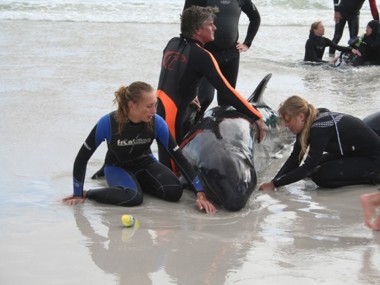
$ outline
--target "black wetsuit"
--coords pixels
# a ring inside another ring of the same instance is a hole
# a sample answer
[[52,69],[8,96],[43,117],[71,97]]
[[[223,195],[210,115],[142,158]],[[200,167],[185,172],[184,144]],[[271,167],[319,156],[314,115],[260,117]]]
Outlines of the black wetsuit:
[[[225,94],[223,97],[218,97],[218,105],[229,105],[234,107],[242,113],[256,120],[262,116],[256,109],[249,104],[247,100],[238,93],[228,82],[222,74],[216,61],[212,54],[203,48],[200,43],[192,39],[181,37],[171,39],[164,50],[160,76],[157,93],[159,98],[158,103],[157,113],[165,119],[172,134],[179,145],[192,126],[189,122],[190,115],[194,113],[191,103],[196,96],[200,80],[204,75],[214,87]],[[170,160],[163,148],[159,145],[159,154],[160,162],[170,167],[171,165]],[[198,94],[200,100],[204,94]]]
[[150,131],[145,123],[136,124],[131,122],[127,124],[122,134],[118,134],[118,125],[113,112],[102,117],[94,127],[81,148],[75,160],[73,173],[74,177],[74,196],[83,196],[83,188],[88,160],[103,141],[107,142],[108,150],[105,161],[104,173],[109,187],[87,191],[87,198],[103,203],[125,206],[133,206],[141,204],[143,200],[143,192],[147,193],[168,201],[178,201],[183,193],[181,183],[172,171],[157,161],[150,151],[150,147],[155,139],[168,153],[174,160],[191,187],[196,191],[204,191],[198,177],[174,141],[164,120],[157,114],[153,119],[153,127]]
[[[229,1],[213,0],[185,0],[184,10],[192,5],[203,6],[218,7],[219,11],[217,15],[214,23],[217,29],[215,32],[215,41],[207,43],[203,46],[213,54],[219,65],[222,73],[232,87],[236,87],[239,68],[240,57],[240,53],[236,47],[239,36],[239,21],[241,12],[245,13],[249,19],[249,23],[246,36],[243,43],[250,47],[258,31],[260,25],[261,19],[260,15],[256,7],[251,0],[233,0]],[[214,97],[215,88],[204,77],[200,83],[199,92],[203,96],[200,102],[202,107],[201,116],[211,103]],[[225,95],[218,91],[218,98]]]
[[[334,43],[338,44],[342,36],[345,25],[347,21],[349,27],[350,39],[354,39],[358,36],[359,28],[359,21],[360,11],[365,0],[333,0],[334,4],[334,12],[340,12],[342,18],[339,22],[335,24],[335,29],[334,36],[332,40]],[[370,7],[373,19],[379,20],[379,14],[376,5],[376,0],[369,0]],[[335,53],[335,47],[330,47],[329,53],[331,54]]]
[[363,184],[372,184],[379,181],[376,180],[380,169],[380,137],[361,120],[352,116],[339,113],[331,112],[326,109],[319,109],[319,114],[313,123],[310,131],[309,144],[309,151],[307,157],[302,165],[300,165],[299,155],[301,148],[298,135],[292,152],[290,156],[273,180],[273,184],[277,187],[289,184],[300,180],[309,177],[318,185],[322,187],[339,187],[348,185]]
[[361,54],[361,56],[356,57],[353,61],[353,66],[370,65],[380,65],[380,24],[377,20],[372,20],[367,24],[372,28],[372,32],[369,36],[365,35],[361,38],[361,42],[358,48]]
[[351,52],[352,48],[350,47],[345,47],[339,46],[326,37],[320,36],[315,35],[314,32],[310,32],[309,37],[310,38],[306,41],[305,48],[305,52],[304,61],[315,62],[327,62],[323,60],[323,55],[326,47],[335,47],[333,48],[342,51],[347,52]]

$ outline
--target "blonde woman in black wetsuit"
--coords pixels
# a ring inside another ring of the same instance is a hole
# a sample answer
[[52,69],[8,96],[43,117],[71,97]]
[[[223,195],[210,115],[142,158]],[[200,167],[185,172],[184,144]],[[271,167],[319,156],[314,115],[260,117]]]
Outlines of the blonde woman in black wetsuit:
[[[197,208],[213,215],[216,210],[212,203],[207,200],[201,182],[193,169],[184,156],[172,137],[165,121],[156,112],[157,99],[155,90],[148,84],[141,82],[135,82],[127,87],[121,87],[115,94],[115,101],[118,106],[117,110],[102,117],[91,131],[78,153],[74,163],[73,176],[73,194],[63,199],[64,203],[71,205],[83,202],[85,198],[91,199],[103,203],[129,207],[140,205],[143,201],[144,192],[164,200],[175,202],[181,198],[183,192],[181,183],[172,171],[157,161],[151,152],[150,147],[155,139],[175,162],[191,188],[195,191]],[[87,164],[91,156],[102,142],[106,142],[108,150],[105,161],[104,172],[108,187],[83,191]]]
[[[279,115],[291,132],[296,135],[296,141],[290,156],[271,182],[264,183],[258,188],[262,190],[272,190],[278,187],[296,182],[309,176],[319,187],[331,188],[349,185],[380,183],[380,137],[360,119],[349,115],[330,111],[326,109],[316,109],[304,99],[298,96],[291,96],[279,107]],[[300,163],[306,155],[303,164]]]
[[311,62],[322,62],[327,63],[323,59],[324,52],[326,47],[332,47],[340,51],[351,53],[355,55],[360,55],[358,50],[348,47],[339,46],[329,39],[323,36],[325,31],[324,24],[320,21],[316,21],[311,24],[310,30],[309,37],[305,45],[305,50],[304,61]]

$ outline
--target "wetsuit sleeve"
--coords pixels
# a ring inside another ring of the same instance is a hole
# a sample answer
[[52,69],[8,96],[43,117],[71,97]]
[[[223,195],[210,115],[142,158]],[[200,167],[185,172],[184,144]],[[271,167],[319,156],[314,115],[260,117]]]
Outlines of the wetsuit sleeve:
[[276,175],[272,181],[276,187],[279,187],[278,183],[275,183],[279,181],[281,182],[281,180],[286,174],[295,169],[299,166],[300,162],[299,161],[299,154],[301,150],[301,148],[298,140],[298,138],[294,144],[293,149],[289,157],[281,168]]
[[262,118],[262,114],[255,108],[241,95],[231,86],[220,70],[219,66],[212,54],[197,44],[196,43],[196,48],[193,49],[194,54],[191,54],[192,60],[188,63],[193,65],[194,69],[198,70],[199,73],[204,75],[208,80],[214,87],[218,92],[218,96],[217,100],[219,105],[228,105],[232,106],[237,110],[242,113],[255,120]]
[[298,155],[300,151],[300,147],[299,143],[296,145],[294,150],[282,169],[279,172],[272,181],[275,187],[279,187],[285,185],[296,182],[310,175],[320,162],[323,156],[323,154],[330,139],[334,130],[333,128],[316,128],[310,130],[310,138],[309,151],[305,160],[303,164],[298,167],[294,168],[296,159],[298,159]]
[[327,38],[324,38],[325,42],[326,42],[326,46],[328,46],[333,48],[339,51],[347,52],[351,52],[352,50],[352,48],[350,47],[346,47],[340,46],[335,43],[331,40]]
[[204,190],[199,178],[191,165],[184,156],[181,150],[170,133],[167,125],[163,118],[158,115],[155,115],[155,128],[156,138],[158,143],[163,146],[170,156],[174,161],[187,181],[193,188],[196,192],[203,192]]
[[183,7],[184,11],[185,9],[190,7],[194,5],[196,6],[200,6],[205,7],[207,6],[207,0],[186,0],[184,5],[184,9]]
[[86,170],[87,165],[88,161],[99,145],[105,140],[110,141],[111,137],[111,129],[109,115],[106,115],[99,120],[97,124],[92,130],[77,154],[74,164],[73,173],[73,180],[74,196],[83,196],[83,187],[85,178]]
[[242,11],[248,16],[250,23],[249,23],[246,37],[243,43],[249,47],[251,46],[253,40],[257,33],[260,26],[261,20],[260,14],[259,13],[256,7],[252,2],[251,0],[247,1],[244,1],[244,3],[242,7]]
[[379,15],[377,7],[376,0],[369,0],[370,8],[373,19],[379,21]]

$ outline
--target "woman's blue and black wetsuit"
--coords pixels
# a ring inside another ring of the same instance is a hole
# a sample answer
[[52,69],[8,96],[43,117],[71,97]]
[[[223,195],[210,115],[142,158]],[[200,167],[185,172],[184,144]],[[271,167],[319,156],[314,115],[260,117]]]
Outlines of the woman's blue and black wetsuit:
[[[260,27],[261,19],[260,15],[256,7],[251,0],[228,1],[212,0],[185,0],[184,10],[193,5],[205,7],[218,7],[219,11],[216,15],[214,23],[217,29],[215,32],[215,40],[205,44],[204,48],[212,53],[219,65],[222,73],[232,87],[236,87],[238,75],[240,59],[240,52],[236,47],[239,37],[239,23],[241,12],[245,13],[249,20],[247,31],[243,43],[250,47]],[[206,78],[203,78],[199,88],[199,93],[203,95],[200,101],[202,108],[202,115],[211,103],[214,97],[215,88],[208,82]],[[225,94],[218,90],[218,98]]]
[[309,151],[304,162],[301,166],[299,156],[301,149],[298,135],[291,155],[272,181],[275,187],[286,185],[300,180],[309,177],[319,186],[324,187],[339,187],[348,185],[380,183],[379,179],[380,165],[380,137],[361,120],[352,116],[340,113],[331,112],[326,109],[319,109],[319,113],[310,130],[309,145]]
[[[164,50],[157,93],[159,98],[158,102],[157,113],[163,117],[167,123],[171,133],[178,144],[181,144],[185,136],[191,128],[190,116],[194,113],[191,103],[197,95],[201,101],[203,94],[197,94],[200,78],[205,77],[219,91],[225,95],[218,97],[218,104],[232,106],[242,113],[255,120],[259,119],[263,116],[254,107],[231,86],[221,72],[215,59],[210,52],[204,49],[200,43],[192,39],[181,36],[171,39]],[[160,162],[169,167],[172,167],[170,160],[164,148],[159,145],[159,156]]]
[[143,192],[148,193],[162,199],[170,201],[178,201],[183,193],[181,184],[172,171],[157,161],[151,152],[150,147],[155,138],[162,148],[166,150],[190,185],[196,191],[204,191],[198,177],[186,159],[170,134],[166,122],[156,114],[153,119],[152,129],[148,128],[146,123],[127,123],[123,132],[119,134],[114,111],[101,118],[86,139],[75,160],[73,173],[74,177],[74,196],[83,196],[83,188],[88,160],[103,141],[107,141],[108,149],[105,161],[104,171],[106,180],[109,186],[105,188],[89,190],[86,197],[104,203],[125,206],[135,206],[141,204],[143,200]]

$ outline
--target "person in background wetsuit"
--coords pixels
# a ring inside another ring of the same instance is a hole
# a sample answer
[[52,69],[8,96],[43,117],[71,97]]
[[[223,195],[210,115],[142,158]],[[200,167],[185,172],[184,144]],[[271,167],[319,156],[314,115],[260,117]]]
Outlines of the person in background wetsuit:
[[325,49],[328,45],[329,47],[333,46],[336,49],[340,51],[347,52],[351,52],[354,54],[358,54],[357,50],[350,47],[345,47],[339,46],[326,37],[323,37],[325,30],[323,23],[321,21],[317,21],[311,24],[309,37],[305,45],[305,52],[304,61],[313,62],[328,62],[323,60],[323,56]]
[[[130,207],[140,205],[143,201],[143,193],[147,193],[164,200],[175,202],[181,198],[183,192],[181,183],[172,171],[157,161],[151,152],[150,147],[155,139],[176,163],[190,186],[195,191],[197,199],[196,203],[199,209],[211,214],[215,213],[215,208],[212,203],[207,200],[200,180],[193,169],[184,156],[172,137],[165,121],[156,112],[157,99],[155,90],[149,84],[142,82],[135,82],[126,87],[122,86],[115,93],[115,101],[118,106],[117,110],[102,117],[92,130],[79,151],[74,163],[73,175],[74,194],[63,199],[64,203],[71,205],[83,202],[85,198],[91,199],[101,203]],[[90,158],[97,148],[103,141],[107,142],[108,150],[105,162],[104,172],[108,187],[83,191],[87,164]]]
[[[192,6],[184,10],[181,16],[181,35],[170,40],[164,50],[158,87],[158,104],[157,113],[161,115],[166,121],[173,136],[178,144],[182,142],[186,134],[192,126],[194,122],[189,122],[194,111],[192,107],[192,103],[197,103],[197,108],[201,108],[196,99],[199,82],[202,77],[206,77],[207,79],[216,89],[224,94],[223,98],[218,98],[218,105],[230,105],[242,113],[254,119],[258,129],[258,135],[256,138],[260,143],[265,136],[265,123],[261,120],[262,116],[259,111],[255,108],[231,86],[221,72],[218,64],[212,54],[202,47],[204,44],[213,40],[215,28],[214,21],[216,9],[209,7]],[[171,163],[169,158],[163,148],[159,146],[159,158],[161,162],[171,168]],[[198,94],[199,99],[202,100],[203,94]]]
[[291,96],[281,105],[278,112],[285,125],[297,138],[290,156],[271,182],[263,183],[258,190],[272,190],[278,187],[296,182],[309,176],[320,187],[332,188],[360,184],[371,184],[380,183],[379,175],[380,167],[380,137],[366,124],[358,118],[345,114],[334,112],[321,108],[317,109],[300,96]]
[[363,37],[359,39],[358,48],[360,55],[356,57],[353,61],[353,66],[370,65],[380,65],[380,23],[375,20],[371,20],[366,27],[366,32]]
[[[350,39],[354,39],[358,36],[359,28],[359,23],[360,11],[365,0],[333,0],[334,6],[334,10],[335,30],[334,35],[332,41],[337,45],[342,37],[343,32],[346,22],[348,23]],[[371,13],[374,20],[379,20],[379,15],[376,3],[376,0],[368,0],[369,2]],[[330,56],[334,56],[335,52],[335,48],[330,46],[329,52]]]
[[[239,69],[240,53],[245,52],[250,48],[260,26],[261,18],[259,13],[256,7],[251,0],[233,0],[229,1],[213,0],[185,0],[184,9],[186,9],[193,5],[205,7],[217,7],[219,11],[217,15],[214,23],[217,29],[215,32],[215,40],[204,44],[204,48],[211,52],[217,61],[221,71],[232,87],[236,87]],[[215,88],[208,81],[204,76],[201,81],[198,93],[202,94],[200,101],[201,111],[197,113],[197,117],[201,117],[212,101],[214,97]],[[239,42],[239,21],[241,12],[245,13],[249,19],[249,23],[246,35],[243,42]],[[224,95],[221,91],[217,95],[222,101]]]

